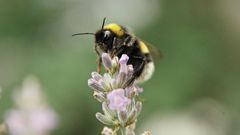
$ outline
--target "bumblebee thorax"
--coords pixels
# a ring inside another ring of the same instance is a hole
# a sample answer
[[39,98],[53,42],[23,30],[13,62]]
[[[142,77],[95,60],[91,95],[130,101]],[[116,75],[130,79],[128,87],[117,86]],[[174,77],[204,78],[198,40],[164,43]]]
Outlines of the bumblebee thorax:
[[124,35],[125,33],[125,31],[123,27],[117,24],[113,23],[111,24],[105,25],[103,28],[103,29],[112,31],[116,36],[120,37]]

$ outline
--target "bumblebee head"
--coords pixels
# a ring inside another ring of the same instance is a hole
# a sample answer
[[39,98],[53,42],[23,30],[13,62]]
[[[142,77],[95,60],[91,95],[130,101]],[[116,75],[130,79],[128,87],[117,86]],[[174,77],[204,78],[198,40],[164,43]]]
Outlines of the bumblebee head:
[[83,35],[87,34],[94,35],[95,37],[95,43],[104,51],[110,50],[112,48],[114,40],[114,38],[119,38],[123,37],[126,32],[126,29],[121,26],[117,24],[112,23],[112,24],[105,25],[105,22],[106,18],[104,18],[103,21],[101,29],[99,30],[95,33],[81,33],[73,34],[73,36],[78,35]]
[[98,30],[95,34],[95,40],[96,44],[100,46],[104,51],[108,51],[107,50],[112,48],[114,40],[114,38],[120,38],[124,35],[125,31],[122,27],[123,26],[121,26],[117,24],[109,24],[105,26],[104,25],[102,29]]

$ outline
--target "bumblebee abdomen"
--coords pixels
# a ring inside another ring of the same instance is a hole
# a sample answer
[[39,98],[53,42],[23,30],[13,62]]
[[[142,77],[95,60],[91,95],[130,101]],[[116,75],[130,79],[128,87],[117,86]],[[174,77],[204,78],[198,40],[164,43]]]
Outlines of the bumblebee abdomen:
[[142,71],[140,75],[137,77],[136,82],[138,83],[142,83],[150,79],[152,76],[154,72],[155,68],[154,63],[152,59],[152,57],[150,51],[148,47],[143,41],[139,41],[139,45],[141,52],[144,56],[145,62],[143,63],[145,63]]
[[134,70],[134,74],[137,83],[141,83],[146,81],[149,79],[150,79],[153,74],[155,68],[154,65],[151,54],[150,53],[149,49],[143,41],[137,40],[136,41],[133,45],[130,45],[130,47],[126,48],[124,52],[123,53],[127,54],[129,57],[128,65],[129,64],[133,65]]
[[137,77],[136,80],[137,83],[142,83],[150,79],[152,76],[154,72],[155,68],[154,64],[151,60],[151,62],[149,62],[145,64],[143,69],[140,75],[140,76]]

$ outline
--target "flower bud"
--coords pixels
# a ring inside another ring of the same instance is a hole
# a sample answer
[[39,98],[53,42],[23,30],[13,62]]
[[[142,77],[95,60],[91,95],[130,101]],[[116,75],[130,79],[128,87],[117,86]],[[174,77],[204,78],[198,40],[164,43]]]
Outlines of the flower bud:
[[88,80],[88,86],[94,90],[97,91],[104,91],[104,88],[95,80],[91,78],[91,79]]
[[120,87],[125,83],[127,75],[126,72],[120,72],[117,76],[116,80],[118,88],[119,87]]
[[128,118],[128,123],[131,123],[135,121],[137,116],[137,110],[133,107],[132,111],[129,113]]
[[119,88],[118,85],[118,83],[116,79],[113,79],[112,82],[112,89],[116,89]]
[[112,60],[112,67],[117,68],[119,63],[118,60],[119,62],[119,58],[118,57],[114,57]]
[[128,116],[126,112],[127,111],[121,111],[119,112],[118,113],[118,117],[119,121],[122,126],[126,126],[125,125],[127,121]]
[[95,72],[92,72],[91,75],[94,80],[98,81],[102,79],[102,77],[99,73]]
[[139,115],[142,109],[142,103],[139,101],[138,100],[136,104],[135,107],[136,105],[137,115]]
[[134,69],[132,65],[128,65],[128,78],[131,78],[132,74],[133,76]]
[[99,83],[103,89],[103,91],[106,91],[104,92],[109,91],[111,90],[111,86],[109,82],[108,81],[100,80]]
[[127,63],[129,59],[129,57],[125,54],[123,54],[120,59],[119,62],[122,66],[122,64],[127,64]]
[[108,55],[110,54],[104,53],[102,55],[102,60],[104,67],[108,70],[110,70],[112,67],[112,61],[110,56]]
[[108,125],[113,125],[116,123],[114,121],[102,114],[98,112],[96,114],[96,118],[102,123]]
[[109,74],[107,73],[105,73],[103,77],[103,80],[101,80],[105,83],[103,84],[106,90],[109,91],[112,89],[112,85],[110,84],[112,84],[112,80],[113,80]]
[[94,98],[100,102],[102,102],[106,101],[105,95],[101,92],[94,91],[94,95],[93,93]]
[[103,102],[102,105],[102,109],[105,115],[113,119],[116,115],[116,113],[109,108],[106,102]]
[[134,106],[135,108],[134,103],[134,102],[132,102],[126,107],[126,111],[129,115],[132,110]]
[[127,74],[128,72],[128,66],[126,64],[122,64],[121,63],[119,72],[123,72]]

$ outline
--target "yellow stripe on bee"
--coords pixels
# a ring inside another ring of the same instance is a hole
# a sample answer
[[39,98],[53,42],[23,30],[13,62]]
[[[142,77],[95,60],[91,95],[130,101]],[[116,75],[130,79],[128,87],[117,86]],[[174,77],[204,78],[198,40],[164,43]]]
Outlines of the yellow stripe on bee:
[[141,51],[141,52],[147,54],[145,53],[150,53],[150,52],[148,48],[144,42],[140,41],[139,43]]
[[117,36],[123,36],[124,35],[124,31],[120,25],[116,24],[109,24],[105,26],[104,25],[104,29],[109,29],[114,32]]

